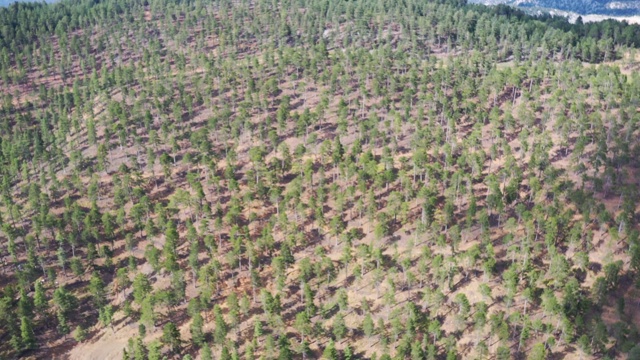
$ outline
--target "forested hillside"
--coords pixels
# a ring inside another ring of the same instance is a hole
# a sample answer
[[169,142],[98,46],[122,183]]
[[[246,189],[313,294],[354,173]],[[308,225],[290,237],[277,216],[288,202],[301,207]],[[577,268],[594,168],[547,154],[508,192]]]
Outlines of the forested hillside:
[[640,27],[614,22],[572,25],[555,17],[534,18],[511,8],[469,5],[463,0],[283,0],[279,1],[63,0],[55,4],[15,4],[0,11],[0,359],[328,359],[640,359],[640,227],[638,223],[640,152]]

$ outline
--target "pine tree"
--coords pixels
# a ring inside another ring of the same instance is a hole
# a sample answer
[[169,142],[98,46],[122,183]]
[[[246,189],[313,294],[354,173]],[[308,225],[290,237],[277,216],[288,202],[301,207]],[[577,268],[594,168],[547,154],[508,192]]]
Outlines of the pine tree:
[[161,343],[157,340],[153,340],[148,346],[148,360],[161,360],[162,358],[162,347]]
[[293,354],[290,348],[290,344],[288,338],[285,336],[281,336],[279,340],[279,348],[280,352],[279,355],[278,360],[290,360],[294,358]]
[[227,325],[223,317],[222,312],[219,306],[220,305],[216,305],[213,310],[215,322],[214,335],[214,339],[217,344],[223,344],[227,335]]
[[21,345],[24,350],[30,350],[35,349],[37,344],[36,339],[31,321],[25,315],[21,319],[20,329],[21,337]]
[[143,300],[148,296],[152,288],[147,276],[142,273],[140,273],[135,276],[133,283],[133,296],[136,303],[142,304]]
[[310,334],[312,327],[310,320],[306,312],[304,311],[297,313],[295,321],[294,326],[300,334],[300,343],[304,342],[306,336]]
[[219,360],[231,360],[231,355],[230,355],[228,347],[225,345],[224,345],[221,350],[221,354]]
[[99,310],[99,320],[105,327],[107,326],[111,326],[113,331],[115,332],[112,325],[113,316],[115,311],[115,308],[111,305],[106,305]]
[[205,344],[202,348],[200,353],[201,359],[202,360],[213,360],[213,355],[211,349],[208,345]]
[[328,360],[337,360],[339,359],[339,355],[337,350],[336,350],[334,341],[331,338],[328,343],[323,352],[322,357],[323,359]]
[[201,347],[204,343],[205,337],[203,330],[204,321],[202,315],[197,311],[193,316],[191,326],[190,324],[191,339],[194,344]]
[[365,335],[370,339],[374,335],[375,329],[375,325],[370,313],[367,313],[365,316],[364,321],[363,319],[362,329]]
[[169,346],[171,352],[175,354],[179,354],[181,349],[182,339],[181,341],[179,330],[173,322],[168,322],[163,328],[163,332],[161,340],[164,345]]
[[58,321],[58,331],[62,334],[67,335],[70,331],[68,320],[68,315],[77,305],[77,299],[74,295],[70,293],[62,286],[54,290],[53,299],[54,303],[57,309],[56,313]]
[[354,356],[353,351],[350,345],[348,344],[345,348],[343,352],[343,359],[346,360],[352,360]]
[[154,308],[155,302],[153,295],[148,294],[142,302],[140,310],[140,321],[144,324],[155,327],[156,316]]
[[173,221],[169,221],[167,225],[167,229],[165,232],[165,243],[163,248],[164,262],[164,266],[167,271],[172,272],[178,270],[179,268],[177,260],[177,254],[176,252],[178,244],[179,236],[175,223]]
[[38,312],[43,313],[47,311],[49,306],[44,287],[42,282],[38,281],[35,283],[34,304],[35,308]]
[[335,317],[333,325],[333,333],[337,340],[342,340],[345,335],[346,335],[348,330],[345,323],[344,319],[340,312],[337,313]]
[[133,347],[134,360],[146,360],[148,356],[148,351],[141,338],[139,337],[138,337],[134,340]]

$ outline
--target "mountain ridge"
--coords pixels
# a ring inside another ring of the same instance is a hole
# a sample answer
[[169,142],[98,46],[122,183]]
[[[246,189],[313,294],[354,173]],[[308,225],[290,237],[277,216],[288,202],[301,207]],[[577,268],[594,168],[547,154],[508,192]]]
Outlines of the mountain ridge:
[[494,5],[503,4],[515,6],[522,9],[531,9],[547,11],[558,10],[571,12],[580,15],[595,15],[618,16],[633,16],[640,15],[640,1],[634,0],[621,0],[617,1],[601,0],[583,0],[579,1],[557,0],[472,0],[469,2],[487,5]]

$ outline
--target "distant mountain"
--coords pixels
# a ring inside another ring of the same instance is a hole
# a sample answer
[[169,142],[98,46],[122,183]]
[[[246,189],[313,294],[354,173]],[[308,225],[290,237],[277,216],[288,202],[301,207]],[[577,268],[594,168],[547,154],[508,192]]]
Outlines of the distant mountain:
[[640,15],[640,0],[547,0],[470,0],[470,2],[488,5],[505,4],[517,6],[521,8],[532,8],[552,10],[558,10],[576,13],[583,15],[587,15],[591,14],[613,16],[629,16]]
[[[6,7],[16,2],[42,2],[42,0],[0,0],[0,7]],[[55,1],[56,0],[46,0],[43,2],[51,3]]]

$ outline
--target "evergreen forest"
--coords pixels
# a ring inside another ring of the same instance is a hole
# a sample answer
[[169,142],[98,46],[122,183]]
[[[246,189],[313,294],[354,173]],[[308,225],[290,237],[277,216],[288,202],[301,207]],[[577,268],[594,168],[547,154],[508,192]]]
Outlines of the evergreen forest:
[[16,3],[0,9],[0,359],[249,360],[640,359],[640,26],[621,22],[575,23],[549,15],[532,16],[511,7],[469,4],[464,0],[63,0],[53,3]]

